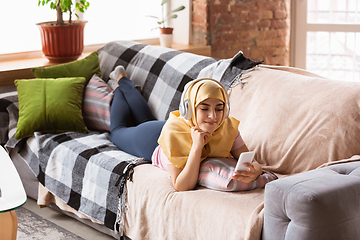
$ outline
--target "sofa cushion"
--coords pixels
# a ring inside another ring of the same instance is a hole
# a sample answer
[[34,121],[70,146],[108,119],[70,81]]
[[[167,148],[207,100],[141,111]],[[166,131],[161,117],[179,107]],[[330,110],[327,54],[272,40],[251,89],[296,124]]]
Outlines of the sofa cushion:
[[82,77],[77,77],[75,78],[41,79],[21,80],[15,80],[15,84],[18,92],[19,108],[19,118],[15,135],[15,139],[20,139],[26,137],[32,136],[35,131],[46,132],[61,132],[72,131],[86,133],[87,129],[84,123],[82,115],[82,101],[84,86],[86,80]]
[[53,78],[74,77],[85,77],[88,82],[95,72],[97,75],[101,77],[101,74],[97,52],[93,52],[88,56],[83,59],[63,64],[53,66],[45,67],[33,68],[32,71],[36,78]]
[[87,85],[85,89],[83,105],[83,117],[86,125],[90,130],[110,131],[110,105],[113,98],[113,92],[111,88],[99,77],[95,73]]
[[333,81],[312,75],[302,71],[294,71],[290,68],[272,69],[263,66],[258,69],[248,73],[247,83],[243,85],[239,84],[233,88],[230,96],[231,110],[230,114],[240,120],[240,132],[248,148],[256,151],[257,159],[261,164],[267,165],[266,169],[283,174],[292,174],[314,169],[325,163],[351,157],[360,153],[360,83],[355,83],[340,81]]

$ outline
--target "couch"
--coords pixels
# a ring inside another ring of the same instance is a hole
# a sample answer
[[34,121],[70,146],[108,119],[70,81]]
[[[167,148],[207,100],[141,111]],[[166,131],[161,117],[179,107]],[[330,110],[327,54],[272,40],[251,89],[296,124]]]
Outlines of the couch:
[[[297,68],[264,65],[246,58],[240,51],[233,59],[217,59],[129,41],[116,41],[109,43],[84,60],[55,68],[32,69],[36,78],[30,83],[16,82],[19,91],[2,94],[0,101],[0,141],[7,149],[17,168],[29,197],[37,199],[39,205],[52,206],[115,238],[146,239],[339,239],[360,239],[360,233],[360,93],[360,84],[341,81],[331,81]],[[123,65],[129,78],[139,87],[157,119],[165,120],[170,112],[177,109],[182,89],[187,82],[202,76],[211,77],[221,81],[230,93],[230,114],[240,120],[239,130],[249,149],[256,151],[256,158],[265,170],[272,170],[280,179],[269,183],[264,188],[241,192],[221,192],[199,187],[192,191],[182,192],[175,191],[169,178],[168,173],[116,148],[109,139],[108,125],[113,83],[109,78],[109,73],[118,65]],[[36,107],[27,112],[18,104],[34,97],[25,96],[29,85],[35,85],[34,92],[39,88],[36,84],[43,86],[40,94],[43,104],[52,104],[49,99],[64,100],[59,87],[48,77],[66,82],[69,77],[76,78],[71,84],[80,84],[72,88],[70,96],[77,95],[77,113],[69,114],[68,109],[54,108],[61,114],[48,117],[45,122],[27,132],[27,128],[37,116],[23,121],[24,112],[30,115],[35,111],[44,111]],[[57,123],[58,119],[68,115],[75,115],[80,112],[83,117],[82,127],[69,132],[67,123]],[[24,135],[14,138],[19,128],[25,128]],[[58,127],[51,127],[49,121],[55,121]],[[53,88],[51,93],[47,90],[49,85]]]

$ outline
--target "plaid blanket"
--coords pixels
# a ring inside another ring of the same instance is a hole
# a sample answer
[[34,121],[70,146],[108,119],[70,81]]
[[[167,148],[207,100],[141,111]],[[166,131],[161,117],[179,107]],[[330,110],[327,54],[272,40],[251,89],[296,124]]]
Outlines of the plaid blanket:
[[131,179],[133,167],[146,162],[136,157],[119,150],[110,140],[110,134],[91,131],[86,134],[71,132],[56,134],[43,134],[36,132],[33,137],[18,140],[14,139],[19,112],[17,94],[9,97],[0,98],[0,113],[1,123],[0,134],[2,143],[6,142],[5,147],[9,152],[17,146],[19,155],[25,160],[29,167],[43,186],[69,206],[85,215],[102,223],[109,228],[123,234],[124,214],[126,207],[126,180]]
[[147,101],[155,117],[159,120],[164,120],[168,118],[170,112],[178,109],[179,104],[182,92],[186,83],[199,77],[210,77],[219,81],[229,90],[235,81],[241,81],[241,77],[243,72],[259,64],[261,62],[256,62],[244,57],[241,51],[232,58],[228,59],[217,59],[179,51],[172,49],[157,46],[147,45],[132,41],[117,41],[108,43],[98,50],[100,67],[104,81],[109,81],[109,75],[119,64],[125,67],[127,76],[137,85],[141,86],[142,90],[142,94]]
[[0,146],[4,146],[8,140],[15,132],[17,123],[18,115],[19,111],[18,110],[18,101],[17,92],[15,91],[13,92],[5,93],[0,95]]
[[126,73],[131,80],[137,85],[141,86],[142,90],[142,94],[147,101],[155,117],[159,120],[165,120],[171,111],[177,110],[180,102],[181,93],[186,83],[196,78],[201,70],[207,66],[217,61],[216,59],[179,51],[172,49],[147,45],[131,41],[116,41],[107,44],[98,50],[100,67],[105,81],[109,80],[109,74],[116,66],[121,65],[126,69]]

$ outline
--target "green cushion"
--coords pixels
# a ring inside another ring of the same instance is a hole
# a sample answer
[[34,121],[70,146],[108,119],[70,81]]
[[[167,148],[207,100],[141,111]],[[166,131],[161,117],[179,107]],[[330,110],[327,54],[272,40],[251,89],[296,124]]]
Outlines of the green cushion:
[[101,78],[101,73],[99,64],[98,53],[94,52],[88,56],[80,60],[54,66],[44,67],[35,68],[31,69],[33,73],[36,78],[52,78],[73,77],[85,77],[88,82],[95,73]]
[[82,115],[82,104],[84,85],[87,80],[83,77],[72,77],[74,78],[42,79],[15,80],[15,84],[18,92],[19,108],[19,118],[15,135],[15,139],[19,139],[32,136],[34,132],[51,132],[55,133],[71,131],[87,133],[87,128],[84,123]]

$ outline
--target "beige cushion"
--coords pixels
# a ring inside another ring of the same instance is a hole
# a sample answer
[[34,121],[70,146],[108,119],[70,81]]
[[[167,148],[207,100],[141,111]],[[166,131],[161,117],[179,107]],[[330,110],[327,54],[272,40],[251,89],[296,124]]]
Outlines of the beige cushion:
[[240,85],[236,85],[232,90],[230,98],[231,108],[230,114],[241,121],[239,128],[244,141],[250,150],[256,150],[256,157],[259,162],[269,166],[265,168],[281,174],[291,174],[313,169],[325,163],[350,157],[360,153],[360,84],[338,81],[334,81],[312,76],[303,72],[289,71],[285,69],[273,69],[262,67],[249,73],[251,77],[247,78],[247,82],[241,90]]

